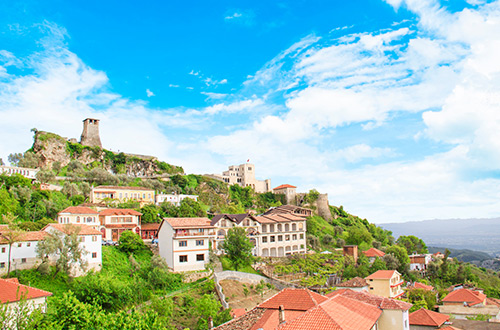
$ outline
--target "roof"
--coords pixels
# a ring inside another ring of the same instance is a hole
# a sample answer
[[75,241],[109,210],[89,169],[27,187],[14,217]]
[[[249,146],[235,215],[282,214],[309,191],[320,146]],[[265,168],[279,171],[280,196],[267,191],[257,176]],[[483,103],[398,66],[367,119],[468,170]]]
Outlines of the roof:
[[214,227],[210,224],[210,220],[211,219],[198,217],[199,218],[164,218],[164,221],[168,222],[173,228],[180,228],[178,229],[186,228],[184,229],[193,228],[212,228]]
[[78,231],[78,235],[101,235],[103,234],[99,231],[87,225],[83,224],[61,224],[51,223],[42,228],[42,231],[47,231],[48,228],[51,227],[60,231],[66,234],[70,232],[72,228],[77,227],[81,229]]
[[477,305],[475,304],[483,303],[487,296],[479,292],[466,289],[458,289],[451,292],[441,301],[446,302],[466,302],[470,306]]
[[389,298],[382,297],[371,294],[367,292],[361,292],[355,291],[348,289],[338,290],[327,294],[327,297],[333,297],[339,295],[341,295],[364,302],[368,304],[376,306],[382,309],[399,310],[403,310],[405,311],[411,308],[412,304],[398,300]]
[[368,257],[382,257],[386,254],[385,253],[373,247],[368,250],[362,252]]
[[243,220],[249,216],[249,213],[246,213],[242,214],[218,214],[213,217],[211,221],[211,225],[213,226],[214,225],[220,220],[224,218],[228,219],[237,223],[238,224],[240,224]]
[[444,328],[439,329],[442,330],[462,330],[462,329],[451,326],[448,326]]
[[429,285],[424,284],[419,282],[415,282],[413,285],[413,288],[416,289],[421,289],[425,290],[430,291],[434,290],[434,287]]
[[285,310],[292,310],[305,311],[327,300],[328,298],[312,291],[307,289],[286,288],[281,291],[275,295],[271,297],[259,305],[257,306],[260,308],[274,309],[278,309],[281,304]]
[[288,184],[283,184],[279,186],[272,189],[275,190],[287,188],[296,188],[298,187]]
[[337,285],[337,287],[353,287],[358,288],[368,286],[366,280],[360,277],[354,277],[353,279],[343,282]]
[[273,207],[268,210],[263,214],[265,215],[279,213],[293,213],[297,215],[304,216],[306,216],[306,213],[311,214],[313,210],[293,205],[286,204],[288,205],[282,205],[277,207]]
[[254,324],[261,319],[266,311],[265,309],[258,308],[254,308],[241,316],[225,323],[215,328],[219,330],[246,330],[251,329]]
[[298,221],[303,221],[307,220],[303,217],[290,213],[278,213],[276,214],[266,214],[259,216],[252,216],[252,219],[262,224],[271,223],[269,224],[285,222]]
[[76,214],[96,214],[100,213],[93,209],[88,207],[78,206],[70,206],[72,207],[68,207],[57,214],[65,213]]
[[160,223],[145,223],[141,224],[141,230],[158,230],[160,226]]
[[12,279],[0,279],[0,302],[3,303],[13,302],[21,300],[23,298],[27,299],[31,299],[43,297],[47,297],[52,295],[53,293],[42,290],[24,285],[20,284]]
[[129,215],[140,216],[143,214],[139,212],[132,209],[116,209],[110,208],[112,209],[106,209],[99,212],[99,215],[105,216],[116,215]]
[[379,270],[365,278],[366,279],[391,279],[397,271],[395,270]]
[[154,189],[147,188],[143,187],[122,186],[97,186],[93,188],[93,190],[97,189],[101,190],[102,189],[106,189],[123,190],[133,190],[150,191],[154,191]]
[[409,321],[410,325],[430,326],[439,327],[443,324],[450,319],[450,316],[443,314],[427,310],[427,309],[422,308],[414,312],[410,313],[409,317]]
[[[25,231],[27,232],[22,232],[22,233],[18,239],[18,242],[26,242],[39,241],[43,239],[47,234],[46,232],[40,231]],[[7,241],[4,236],[3,238],[1,233],[0,232],[0,244],[7,244]],[[3,232],[5,235],[8,231],[4,230]]]
[[[372,328],[382,313],[379,308],[351,298],[340,295],[326,301],[291,321],[287,321],[279,326],[278,329],[289,330],[315,329],[316,330],[368,330]],[[285,310],[285,321],[286,319],[286,308]]]
[[231,311],[231,315],[233,318],[237,318],[245,314],[246,312],[245,308],[239,308],[237,309],[232,309]]

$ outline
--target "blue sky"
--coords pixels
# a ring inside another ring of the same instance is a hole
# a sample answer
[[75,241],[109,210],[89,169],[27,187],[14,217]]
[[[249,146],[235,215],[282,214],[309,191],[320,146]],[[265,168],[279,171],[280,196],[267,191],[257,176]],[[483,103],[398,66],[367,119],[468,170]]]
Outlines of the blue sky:
[[108,149],[156,155],[168,162],[184,166],[188,173],[217,173],[250,159],[260,179],[271,178],[274,186],[284,183],[295,184],[301,192],[314,188],[329,194],[331,203],[376,223],[436,218],[490,217],[499,216],[500,104],[500,61],[500,5],[498,1],[376,0],[352,1],[175,1],[20,1],[0,3],[0,140],[0,155],[5,161],[9,153],[27,150],[31,144],[30,128],[52,131],[68,137],[79,137],[82,118],[101,118],[101,141]]

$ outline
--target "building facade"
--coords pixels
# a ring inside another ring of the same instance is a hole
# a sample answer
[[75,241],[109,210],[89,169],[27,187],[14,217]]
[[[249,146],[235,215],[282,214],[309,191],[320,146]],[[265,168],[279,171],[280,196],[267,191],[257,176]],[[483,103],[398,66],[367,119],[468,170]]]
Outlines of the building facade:
[[284,184],[274,188],[273,191],[274,194],[280,194],[285,195],[285,198],[286,204],[290,204],[294,202],[296,197],[296,189],[297,187],[292,185],[286,184]]
[[213,175],[211,176],[225,182],[230,185],[236,184],[242,187],[251,187],[258,193],[263,193],[272,191],[270,179],[262,180],[257,180],[255,177],[255,165],[250,163],[247,163],[239,165],[232,165],[228,167],[228,170],[223,172],[222,175]]
[[84,224],[90,226],[96,230],[100,228],[99,213],[95,210],[88,207],[75,206],[73,207],[69,207],[65,209],[58,213],[57,220],[59,224]]
[[93,187],[90,196],[90,201],[93,203],[99,203],[108,200],[119,202],[134,201],[139,202],[141,207],[147,204],[153,204],[155,201],[155,191],[152,189],[141,187],[110,186],[96,186],[98,187]]
[[[46,232],[35,231],[23,233],[21,237],[19,237],[19,241],[15,242],[10,248],[10,270],[12,271],[17,270],[30,269],[39,265],[41,262],[37,255],[36,249],[39,241],[43,239],[46,235]],[[0,276],[7,274],[9,263],[9,245],[6,238],[8,230],[7,226],[0,228]],[[6,234],[6,236],[2,236],[2,232]]]
[[7,175],[19,174],[27,178],[32,180],[36,180],[36,174],[38,173],[39,169],[26,168],[20,167],[1,165],[0,166],[0,174]]
[[211,225],[209,218],[165,218],[162,222],[158,231],[158,244],[160,256],[165,259],[168,265],[174,272],[185,271],[194,271],[203,270],[209,261],[209,246],[215,244],[215,227]]
[[115,241],[119,240],[121,234],[125,231],[132,231],[135,233],[140,234],[141,230],[141,219],[142,213],[136,211],[131,209],[104,209],[99,214],[99,219],[100,223],[99,230],[102,235],[103,239]]
[[375,295],[388,298],[398,298],[404,294],[402,287],[403,281],[399,272],[395,270],[380,270],[365,278],[369,286],[369,292]]
[[188,198],[192,199],[196,201],[198,200],[198,196],[196,195],[173,194],[156,194],[155,200],[157,205],[159,205],[162,203],[167,202],[172,204],[176,206],[180,206],[181,202],[186,198]]
[[242,214],[218,214],[213,217],[210,224],[215,227],[216,236],[214,248],[218,253],[222,253],[222,244],[224,241],[229,229],[236,227],[244,228],[247,234],[254,247],[251,253],[256,256],[258,255],[258,250],[257,246],[259,241],[258,236],[260,235],[261,227],[260,223],[248,213]]

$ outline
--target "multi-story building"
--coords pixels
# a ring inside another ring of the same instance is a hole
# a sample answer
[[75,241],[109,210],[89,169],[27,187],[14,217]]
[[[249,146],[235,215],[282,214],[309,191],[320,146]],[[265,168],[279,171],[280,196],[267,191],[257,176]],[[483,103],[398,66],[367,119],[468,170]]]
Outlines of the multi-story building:
[[193,195],[175,194],[156,194],[155,201],[156,199],[156,204],[159,205],[164,202],[167,202],[172,204],[179,207],[183,199],[188,198],[192,199],[196,201],[197,201],[198,197],[197,195]]
[[242,187],[251,187],[258,193],[263,193],[268,192],[272,190],[271,185],[271,179],[261,180],[257,180],[255,177],[255,165],[250,163],[245,163],[245,164],[229,166],[227,171],[224,171],[221,176],[217,174],[211,176],[232,185],[236,184]]
[[[2,321],[3,319],[3,328],[8,329],[18,329],[14,321],[18,316],[20,308],[26,308],[26,313],[31,314],[36,308],[44,314],[46,311],[46,301],[47,297],[52,296],[52,293],[25,285],[20,284],[17,278],[9,278],[7,279],[0,279],[0,302],[3,306]],[[20,303],[23,299],[27,303],[25,307],[21,307]]]
[[295,201],[296,195],[296,188],[298,187],[291,185],[287,184],[283,184],[279,186],[274,188],[273,191],[274,194],[280,194],[285,195],[285,199],[287,205]]
[[39,169],[26,168],[20,167],[1,165],[0,166],[0,174],[8,175],[19,174],[27,178],[32,180],[36,180],[36,174],[38,173]]
[[131,209],[104,209],[99,214],[100,225],[99,229],[103,236],[103,239],[109,240],[118,241],[122,232],[127,231],[132,231],[140,235],[141,228],[140,226],[142,213],[136,211]]
[[261,230],[261,226],[259,222],[253,217],[247,213],[242,214],[218,214],[213,217],[211,221],[211,225],[215,227],[216,233],[216,239],[214,249],[222,253],[222,248],[221,246],[224,241],[226,236],[229,229],[236,227],[240,227],[244,228],[250,240],[254,246],[253,251],[252,250],[253,255],[257,255],[258,251],[257,245],[258,243],[258,236]]
[[58,213],[57,220],[59,224],[84,224],[90,226],[95,229],[99,229],[100,224],[99,217],[99,213],[95,210],[91,208],[87,207],[77,206],[73,206],[65,209]]
[[418,271],[423,273],[427,270],[427,266],[432,260],[432,255],[430,254],[413,254],[409,256],[410,260],[410,270],[413,271]]
[[209,245],[214,244],[215,236],[215,227],[211,225],[209,218],[165,218],[162,222],[158,231],[158,241],[159,253],[166,261],[170,269],[176,272],[181,271],[190,271],[203,270],[209,261]]
[[[46,236],[46,232],[36,231],[31,232],[26,232],[16,239],[19,240],[12,244],[10,254],[10,271],[17,270],[30,269],[40,264],[41,262],[37,255],[36,249],[38,242]],[[0,275],[3,275],[7,273],[9,265],[9,245],[7,239],[10,231],[7,226],[1,226],[0,231]],[[1,235],[5,233],[5,236]]]
[[380,270],[365,278],[369,286],[369,292],[378,296],[389,298],[397,298],[401,296],[404,292],[402,288],[403,281],[399,272],[395,270]]
[[90,196],[90,201],[93,203],[99,203],[106,200],[113,200],[118,202],[135,201],[139,202],[141,207],[147,204],[153,204],[155,201],[155,191],[152,189],[141,187],[110,186],[96,186],[98,187],[93,187]]

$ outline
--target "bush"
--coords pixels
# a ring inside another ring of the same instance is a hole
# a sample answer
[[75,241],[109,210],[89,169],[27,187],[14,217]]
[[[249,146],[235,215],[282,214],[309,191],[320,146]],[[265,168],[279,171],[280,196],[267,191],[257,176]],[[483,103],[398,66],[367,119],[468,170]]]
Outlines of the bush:
[[145,244],[144,243],[139,235],[131,231],[126,231],[121,234],[121,235],[119,239],[119,244],[118,248],[122,251],[128,253],[133,253],[139,251],[145,250],[146,248]]

